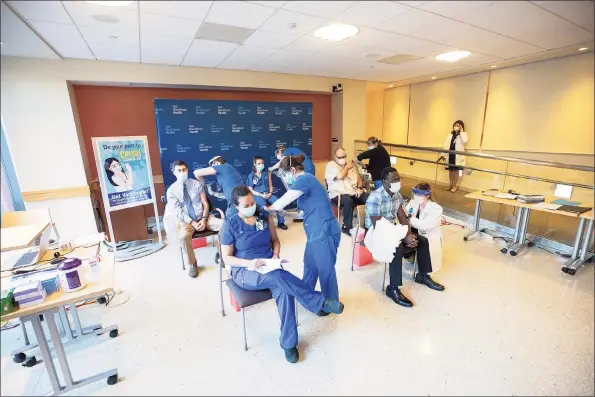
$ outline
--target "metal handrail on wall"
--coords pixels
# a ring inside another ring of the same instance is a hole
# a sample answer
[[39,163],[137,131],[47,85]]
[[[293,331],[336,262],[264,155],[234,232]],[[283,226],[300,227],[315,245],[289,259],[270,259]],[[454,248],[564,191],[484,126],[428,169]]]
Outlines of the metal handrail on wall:
[[[477,157],[492,160],[496,160],[535,165],[591,172],[595,172],[595,167],[560,163],[554,162],[548,162],[539,160],[523,159],[510,157],[498,156],[488,154],[460,151],[440,149],[439,148],[415,146],[411,145],[384,143],[383,141],[382,145],[391,148],[400,148],[420,151],[433,152],[443,154],[458,154],[473,157]],[[582,184],[523,175],[485,169],[467,166],[464,166],[465,169],[494,174],[526,179],[543,182],[559,184],[595,190],[595,186]],[[445,165],[440,162],[392,154],[391,156],[404,159],[439,165]],[[368,143],[364,140],[355,140],[354,143]],[[356,150],[356,152],[363,152],[363,150]]]

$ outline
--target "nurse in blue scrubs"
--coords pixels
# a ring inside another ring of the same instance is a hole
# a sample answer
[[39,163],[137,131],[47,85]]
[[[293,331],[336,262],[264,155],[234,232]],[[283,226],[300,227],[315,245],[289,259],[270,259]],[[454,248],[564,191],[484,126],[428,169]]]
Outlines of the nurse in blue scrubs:
[[221,187],[223,191],[223,195],[212,191],[209,185],[207,185],[208,192],[213,196],[220,198],[225,198],[228,204],[228,207],[226,211],[226,218],[238,213],[235,207],[231,205],[231,193],[234,188],[243,184],[242,178],[239,172],[232,166],[226,163],[226,160],[221,156],[214,156],[209,162],[210,167],[195,170],[194,175],[199,181],[201,177],[212,175],[216,175],[217,182]]
[[[274,203],[278,198],[273,193],[272,174],[267,170],[265,170],[264,159],[257,155],[253,160],[253,171],[248,175],[246,183],[253,195],[259,207],[263,207]],[[287,230],[288,228],[285,224],[285,219],[281,214],[277,214],[277,227],[283,230]]]
[[[304,271],[303,280],[309,287],[314,288],[318,279],[320,281],[321,291],[325,296],[339,300],[338,285],[335,268],[338,247],[340,242],[341,229],[334,214],[328,197],[328,193],[316,178],[304,170],[304,155],[297,156],[287,156],[281,161],[280,168],[289,175],[291,186],[289,191],[267,209],[274,211],[280,211],[286,206],[297,199],[298,205],[305,213],[304,226],[307,238],[304,256]],[[321,311],[319,315],[327,315],[327,312]]]
[[257,271],[264,266],[264,259],[274,258],[279,259],[281,247],[272,217],[258,209],[251,191],[245,185],[234,188],[231,194],[231,202],[238,212],[231,217],[226,219],[220,233],[220,237],[223,261],[227,265],[231,267],[231,277],[239,287],[249,290],[270,290],[276,302],[281,322],[281,329],[280,344],[285,353],[286,360],[292,363],[298,362],[299,354],[297,347],[298,340],[297,325],[295,315],[295,300],[311,312],[316,313],[322,311],[340,314],[343,310],[343,304],[337,300],[330,298],[308,286],[300,279],[284,269],[278,269],[265,273]]

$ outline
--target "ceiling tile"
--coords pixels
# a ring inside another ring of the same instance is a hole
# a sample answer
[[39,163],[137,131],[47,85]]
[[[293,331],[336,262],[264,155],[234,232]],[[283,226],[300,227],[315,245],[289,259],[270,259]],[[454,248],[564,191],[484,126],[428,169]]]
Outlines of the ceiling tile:
[[149,13],[161,15],[202,21],[207,14],[213,2],[211,1],[139,1],[140,12]]
[[98,60],[110,61],[133,62],[138,63],[140,60],[139,45],[109,44],[95,42],[93,43],[87,43]]
[[248,2],[253,3],[276,8],[280,8],[287,2],[285,1],[250,1]]
[[579,1],[566,0],[562,1],[533,1],[533,3],[550,11],[574,23],[587,29],[592,32],[594,31],[595,19],[595,12],[594,1]]
[[491,56],[477,53],[474,53],[468,57],[463,59],[458,63],[465,66],[476,66],[486,64],[495,64],[503,59]]
[[495,1],[445,1],[433,0],[426,3],[419,7],[420,9],[448,17],[456,19],[456,16],[462,13],[477,9],[493,3]]
[[362,1],[339,14],[335,19],[338,21],[362,26],[373,27],[382,23],[396,16],[413,9],[409,7],[393,1]]
[[443,37],[444,33],[455,29],[460,23],[447,18],[417,9],[416,9],[395,17],[377,26],[378,29],[388,31],[418,38],[436,41]]
[[[323,51],[325,55],[359,59],[370,62],[375,62],[375,60],[380,59],[394,55],[394,51],[382,49],[377,47],[361,46],[356,46],[345,43],[338,43],[334,46]],[[376,55],[376,57],[371,58],[367,58],[367,55]]]
[[543,9],[527,1],[497,1],[491,4],[459,14],[456,18],[464,22],[547,49],[553,49],[593,40],[593,33],[586,30]]
[[74,25],[69,25],[38,21],[30,21],[35,30],[64,58],[95,59],[88,46],[79,32]]
[[310,52],[300,51],[294,51],[283,49],[276,52],[262,62],[269,62],[273,63],[273,62],[281,64],[291,64],[302,60],[306,58],[312,54]]
[[273,8],[250,3],[235,1],[215,1],[206,18],[206,21],[215,23],[255,29],[262,25],[270,16],[277,11]]
[[300,51],[312,53],[320,51],[333,46],[338,43],[325,40],[315,38],[311,37],[301,37],[287,46],[285,49],[295,51]]
[[280,49],[286,46],[300,37],[297,35],[292,35],[270,32],[260,31],[256,31],[243,43],[246,45],[251,46],[255,46],[271,48]]
[[97,43],[109,45],[134,46],[139,46],[139,35],[138,30],[114,26],[107,26],[111,29],[102,28],[104,29],[86,27],[86,26],[77,27],[87,43]]
[[404,4],[411,7],[419,7],[426,3],[428,3],[428,1],[398,1],[398,3]]
[[[276,32],[279,33],[304,35],[314,30],[322,25],[331,22],[327,19],[296,13],[284,10],[279,10],[260,27],[259,30]],[[295,27],[291,26],[295,23]]]
[[286,10],[314,16],[329,18],[334,18],[342,12],[357,3],[356,1],[288,1],[282,8]]
[[0,38],[3,43],[0,47],[0,55],[27,57],[55,59],[61,58],[23,22],[8,6],[1,2],[0,5]]
[[247,70],[268,57],[275,52],[275,49],[258,47],[240,46],[221,63],[218,68],[232,69]]
[[[64,1],[63,4],[77,26],[85,26],[103,29],[107,28],[109,29],[113,28],[118,29],[123,28],[138,29],[138,12],[136,11],[111,7],[104,7],[78,2]],[[106,19],[113,20],[113,22],[107,22]]]
[[9,1],[10,5],[23,17],[28,20],[33,20],[66,24],[73,24],[73,23],[68,14],[62,5],[62,3],[58,1]]
[[182,62],[194,39],[192,38],[185,38],[166,36],[157,36],[145,35],[141,37],[141,63],[151,63],[173,65],[180,65]]
[[232,43],[219,42],[210,40],[200,39],[195,39],[192,44],[182,63],[183,66],[215,67],[218,65],[234,51],[239,45]]
[[161,34],[175,37],[194,38],[201,25],[201,20],[185,19],[154,14],[144,13],[140,13],[140,20],[141,36],[147,34]]
[[112,7],[114,6],[107,6],[102,3],[106,0],[101,1],[101,4],[96,4],[98,3],[94,1],[82,0],[62,0],[62,2],[66,7],[66,3],[78,3],[83,4],[90,5],[106,9],[112,9],[117,8],[115,9],[134,11],[138,11],[138,1],[134,1],[124,6]]

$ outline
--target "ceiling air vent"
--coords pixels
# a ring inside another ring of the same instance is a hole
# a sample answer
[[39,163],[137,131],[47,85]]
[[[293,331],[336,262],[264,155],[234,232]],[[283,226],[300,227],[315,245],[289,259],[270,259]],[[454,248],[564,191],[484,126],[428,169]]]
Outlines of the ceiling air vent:
[[395,55],[381,59],[375,62],[393,65],[399,65],[408,62],[416,60],[423,59],[423,57],[414,56],[412,55],[401,54],[397,54]]
[[254,32],[254,30],[245,28],[226,25],[205,22],[195,37],[198,39],[207,39],[217,41],[227,42],[239,44],[243,44],[248,37]]

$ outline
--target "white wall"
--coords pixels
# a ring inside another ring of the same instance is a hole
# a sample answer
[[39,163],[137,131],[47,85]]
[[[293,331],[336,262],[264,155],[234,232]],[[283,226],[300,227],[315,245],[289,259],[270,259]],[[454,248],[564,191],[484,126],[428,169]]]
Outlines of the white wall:
[[[257,88],[321,92],[330,92],[337,79],[267,73],[113,62],[70,60],[57,61],[6,57],[2,57],[0,70],[1,82],[1,111],[5,124],[5,132],[13,150],[16,173],[23,191],[32,191],[63,188],[87,185],[84,166],[67,82],[129,83],[234,87],[251,89]],[[31,208],[41,206],[49,207],[64,238],[84,233],[94,232],[96,228],[91,203],[87,196],[30,203]],[[343,127],[342,141],[348,153],[353,152],[353,139],[363,139],[366,120],[366,82],[341,79],[344,88],[342,121]],[[90,165],[94,164],[93,159],[87,159]]]

